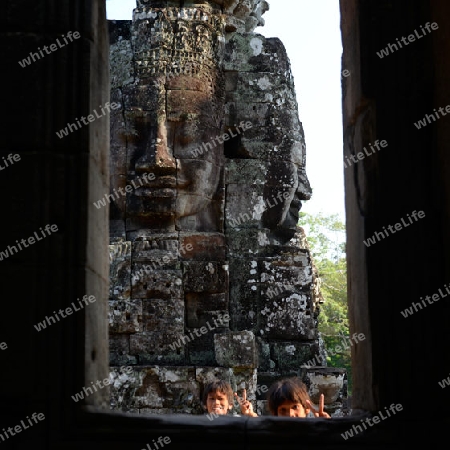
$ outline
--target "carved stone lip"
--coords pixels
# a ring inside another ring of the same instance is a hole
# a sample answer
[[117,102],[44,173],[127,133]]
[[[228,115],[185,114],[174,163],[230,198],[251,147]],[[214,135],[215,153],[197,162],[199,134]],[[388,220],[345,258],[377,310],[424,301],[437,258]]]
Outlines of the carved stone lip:
[[187,180],[178,180],[177,183],[176,188],[179,189],[185,190],[187,188],[192,184],[192,181],[185,179]]
[[181,172],[177,177],[176,188],[184,190],[193,184],[193,180]]
[[299,216],[299,212],[300,208],[295,208],[291,207],[289,210],[289,215],[290,215],[293,222],[294,223],[296,224],[298,222]]
[[286,225],[290,227],[296,225],[299,219],[299,210],[300,212],[302,205],[302,201],[295,197],[294,198],[291,202],[288,210],[288,214],[286,215],[285,224]]
[[142,187],[134,190],[134,195],[139,197],[158,198],[171,198],[176,197],[176,189],[172,188],[158,188]]
[[144,180],[142,177],[140,182],[141,184],[138,189],[145,188],[155,189],[160,188],[160,189],[169,188],[173,188],[173,189],[177,187],[177,180],[176,176],[170,175],[159,175],[153,180]]
[[295,196],[294,197],[290,204],[290,210],[294,210],[295,209],[300,210],[300,209],[302,205],[302,201]]

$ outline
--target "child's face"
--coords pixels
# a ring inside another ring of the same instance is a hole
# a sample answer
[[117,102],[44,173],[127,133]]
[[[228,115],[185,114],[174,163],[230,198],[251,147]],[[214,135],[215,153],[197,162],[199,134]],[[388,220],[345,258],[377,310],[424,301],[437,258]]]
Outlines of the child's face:
[[207,397],[206,406],[208,413],[214,413],[220,415],[225,415],[232,406],[229,403],[227,395],[218,391],[211,391]]
[[306,417],[309,410],[306,410],[301,403],[298,403],[289,401],[285,401],[280,405],[278,406],[277,413],[278,416],[291,417],[299,417],[303,418]]

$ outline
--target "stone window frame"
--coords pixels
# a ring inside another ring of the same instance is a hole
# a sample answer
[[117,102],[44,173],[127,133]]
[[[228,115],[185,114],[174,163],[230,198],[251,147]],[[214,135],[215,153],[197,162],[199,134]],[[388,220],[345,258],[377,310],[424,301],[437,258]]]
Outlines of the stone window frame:
[[[293,418],[262,416],[257,418],[224,416],[211,421],[205,416],[177,414],[159,415],[142,415],[109,410],[109,389],[86,398],[84,404],[74,403],[66,393],[70,390],[60,381],[64,394],[59,400],[66,432],[65,437],[74,436],[81,443],[99,442],[98,448],[111,449],[134,445],[136,449],[148,446],[155,450],[152,441],[161,436],[169,436],[171,440],[170,449],[184,448],[185,444],[223,446],[240,449],[275,447],[282,445],[290,445],[294,442],[312,446],[333,444],[346,442],[340,434],[361,423],[362,419],[369,416],[368,410],[354,410],[352,416],[327,419],[320,418],[300,420]],[[98,305],[87,310],[84,318],[73,331],[74,352],[65,352],[63,359],[66,367],[77,367],[68,377],[70,386],[89,386],[90,382],[105,378],[109,372],[108,346],[106,316],[106,305]],[[107,207],[99,220],[90,201],[86,220],[87,230],[86,243],[101,242],[100,246],[88,245],[86,249],[86,265],[92,272],[84,276],[85,292],[91,292],[100,298],[106,298],[108,289],[109,265],[107,250],[107,233],[101,232],[108,229]],[[364,401],[365,395],[372,399],[372,386],[361,385],[363,377],[357,377],[358,367],[354,366],[354,388],[358,392],[363,404],[371,404]],[[353,438],[352,443],[371,442],[371,433],[365,432]],[[90,197],[96,198],[103,193],[102,186],[91,187]],[[91,158],[100,157],[94,142],[90,148]],[[371,350],[368,344],[360,353],[370,359]],[[380,430],[387,429],[389,434],[390,425],[387,420],[386,425],[378,425],[377,432],[380,437]],[[91,166],[85,170],[98,177],[98,168]],[[101,149],[106,144],[102,141],[109,133],[103,133],[99,139]],[[109,98],[108,90],[103,90],[103,98]],[[91,90],[91,99],[96,98],[96,93]],[[105,180],[105,172],[100,175]]]

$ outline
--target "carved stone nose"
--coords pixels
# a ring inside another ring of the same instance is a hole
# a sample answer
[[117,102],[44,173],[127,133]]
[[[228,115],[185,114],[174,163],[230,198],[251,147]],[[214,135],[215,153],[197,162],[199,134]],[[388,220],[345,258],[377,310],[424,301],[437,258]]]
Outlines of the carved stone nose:
[[136,163],[136,172],[142,173],[143,172],[157,172],[167,174],[176,174],[176,161],[172,154],[172,153],[167,144],[167,137],[166,128],[163,124],[158,127],[156,138],[151,141],[150,147],[140,159]]
[[138,160],[136,163],[136,172],[142,173],[143,172],[153,172],[151,171],[163,172],[166,174],[174,174],[176,171],[176,162],[174,158],[170,155],[168,151],[161,146],[155,145],[155,151],[151,152]]

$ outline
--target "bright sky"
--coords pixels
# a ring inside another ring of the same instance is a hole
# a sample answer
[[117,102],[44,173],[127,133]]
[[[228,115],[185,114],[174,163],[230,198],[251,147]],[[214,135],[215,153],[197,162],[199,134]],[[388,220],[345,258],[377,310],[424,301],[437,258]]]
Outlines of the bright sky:
[[[291,63],[299,109],[299,117],[303,125],[306,144],[306,170],[313,192],[311,200],[304,202],[301,211],[313,214],[320,212],[327,214],[338,214],[345,223],[344,190],[342,154],[343,141],[342,134],[341,85],[341,66],[342,45],[340,31],[340,23],[339,0],[267,0],[271,8],[264,15],[265,27],[258,27],[255,31],[267,37],[279,37],[285,46]],[[136,6],[136,0],[107,0],[107,18],[121,20],[132,18],[132,11]]]

